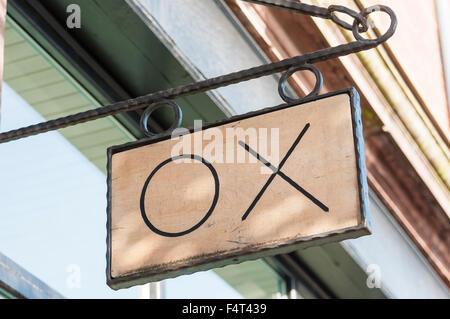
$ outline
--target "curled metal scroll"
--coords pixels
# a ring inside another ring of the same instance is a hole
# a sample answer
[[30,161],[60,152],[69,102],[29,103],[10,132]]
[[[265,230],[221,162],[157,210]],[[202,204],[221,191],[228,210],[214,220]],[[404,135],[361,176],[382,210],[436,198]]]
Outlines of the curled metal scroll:
[[[180,127],[182,120],[182,111],[178,104],[173,101],[167,100],[164,100],[154,103],[147,107],[145,111],[141,114],[140,127],[142,131],[146,136],[151,137],[156,137],[172,133],[176,128]],[[169,107],[174,111],[175,118],[171,127],[163,132],[153,132],[149,126],[149,119],[151,114],[158,109],[163,107]]]
[[[393,36],[397,27],[398,21],[394,12],[392,9],[386,6],[379,5],[375,5],[364,9],[361,12],[361,14],[364,18],[374,12],[384,12],[389,15],[391,20],[391,24],[387,32],[375,40],[381,43],[386,41]],[[359,22],[355,19],[352,29],[353,35],[357,41],[374,41],[370,40],[364,38],[361,34],[360,28],[358,26]]]
[[[315,66],[308,64],[297,66],[292,67],[285,72],[279,81],[278,90],[280,97],[286,102],[291,104],[296,103],[300,103],[304,99],[315,96],[319,95],[321,89],[323,85],[323,78],[321,73]],[[314,89],[305,97],[301,99],[297,99],[287,96],[286,89],[287,81],[294,73],[298,71],[303,71],[301,70],[306,70],[310,71],[315,74],[316,79],[316,83]]]
[[[356,41],[317,51],[275,62],[232,73],[153,93],[90,110],[6,132],[0,134],[0,143],[2,143],[86,122],[113,115],[146,107],[151,104],[164,100],[170,100],[185,96],[204,92],[237,83],[284,71],[296,66],[315,63],[371,49],[376,47],[389,39],[394,34],[397,27],[397,19],[395,13],[388,7],[380,5],[367,8],[358,13],[345,7],[333,6],[326,8],[285,0],[244,0],[246,1],[292,11],[326,19],[330,19],[344,28],[352,31]],[[370,26],[366,18],[370,13],[378,11],[387,13],[391,19],[391,25],[385,34],[375,39],[365,39],[361,34]],[[336,16],[336,11],[349,15],[355,19],[352,26]]]
[[329,18],[334,22],[340,26],[348,30],[352,30],[354,26],[340,19],[334,12],[340,12],[348,15],[352,17],[357,25],[362,25],[358,30],[360,32],[366,32],[369,27],[366,18],[361,14],[344,6],[336,5],[330,5],[328,9]]

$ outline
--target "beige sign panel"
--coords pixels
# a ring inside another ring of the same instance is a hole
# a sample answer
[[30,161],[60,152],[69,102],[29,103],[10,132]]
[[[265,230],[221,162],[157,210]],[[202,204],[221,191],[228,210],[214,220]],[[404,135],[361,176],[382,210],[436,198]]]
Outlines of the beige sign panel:
[[367,218],[368,205],[359,99],[355,90],[351,89],[318,97],[314,101],[292,106],[285,105],[229,119],[198,131],[191,131],[177,138],[166,137],[141,141],[110,148],[108,152],[108,237],[107,270],[108,284],[116,289],[191,273],[262,257],[288,252],[310,246],[362,236],[370,233]]

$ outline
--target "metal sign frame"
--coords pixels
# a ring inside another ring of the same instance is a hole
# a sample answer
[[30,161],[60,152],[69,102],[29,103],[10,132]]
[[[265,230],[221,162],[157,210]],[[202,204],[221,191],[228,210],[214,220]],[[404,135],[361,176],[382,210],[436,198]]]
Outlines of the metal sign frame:
[[[271,113],[288,108],[298,107],[306,103],[324,99],[338,95],[347,94],[350,98],[350,102],[353,132],[353,140],[355,148],[361,223],[358,226],[309,237],[301,238],[254,249],[248,249],[217,258],[211,257],[196,263],[190,262],[181,267],[164,271],[144,271],[116,278],[111,277],[112,238],[111,233],[111,210],[112,156],[118,153],[171,139],[170,134],[153,138],[149,138],[134,142],[108,148],[107,179],[108,190],[107,195],[107,264],[106,273],[108,286],[114,289],[126,288],[151,281],[156,281],[228,265],[270,256],[287,253],[314,245],[319,245],[351,238],[355,238],[370,234],[369,203],[364,150],[364,143],[359,96],[355,88],[350,88],[318,96],[307,98],[298,103],[284,104],[266,109],[237,116],[202,127],[202,131],[212,127],[216,127],[257,116]],[[192,127],[189,132],[195,132]]]

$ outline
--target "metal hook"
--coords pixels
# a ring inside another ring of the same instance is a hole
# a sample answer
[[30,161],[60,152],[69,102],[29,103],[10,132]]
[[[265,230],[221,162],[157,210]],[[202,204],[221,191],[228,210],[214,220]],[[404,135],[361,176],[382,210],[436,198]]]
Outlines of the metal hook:
[[[168,100],[163,100],[152,104],[148,106],[141,116],[140,125],[141,130],[146,136],[151,137],[156,137],[169,134],[171,133],[181,125],[182,119],[182,111],[178,104],[172,101]],[[148,122],[151,114],[155,111],[160,108],[164,107],[169,106],[173,110],[175,115],[175,119],[173,125],[168,129],[161,133],[156,133],[151,131],[148,126]]]
[[[323,78],[321,72],[314,66],[310,64],[305,64],[298,66],[294,66],[288,69],[282,76],[279,81],[278,91],[280,96],[285,102],[290,103],[298,103],[305,99],[313,96],[317,96],[322,88],[323,84]],[[316,83],[314,89],[305,97],[301,99],[297,99],[289,97],[286,92],[286,87],[287,81],[296,71],[307,70],[313,72],[316,78]]]
[[340,12],[348,15],[352,17],[357,25],[361,24],[362,26],[358,28],[358,32],[366,32],[369,27],[364,15],[348,8],[344,6],[336,5],[332,5],[328,7],[328,13],[331,20],[340,26],[348,30],[352,30],[352,25],[344,21],[337,16],[334,12]]
[[[376,5],[363,9],[360,14],[365,18],[372,13],[380,11],[388,14],[391,20],[391,24],[389,28],[384,35],[377,39],[373,41],[380,43],[387,41],[391,37],[392,37],[396,30],[398,22],[396,15],[392,9],[386,6],[380,5]],[[371,41],[371,40],[365,38],[361,36],[361,29],[359,26],[359,22],[355,19],[352,29],[353,34],[356,40],[361,41]],[[370,23],[367,24],[370,25]]]

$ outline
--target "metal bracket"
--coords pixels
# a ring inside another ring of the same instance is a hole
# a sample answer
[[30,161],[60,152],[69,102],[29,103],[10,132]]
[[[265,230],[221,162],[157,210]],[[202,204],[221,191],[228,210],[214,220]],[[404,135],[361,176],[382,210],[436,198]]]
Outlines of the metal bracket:
[[[181,86],[122,101],[105,106],[52,120],[6,132],[0,134],[0,144],[26,137],[62,128],[137,109],[149,107],[146,118],[154,108],[156,103],[160,106],[160,102],[207,91],[288,70],[287,74],[280,79],[279,91],[282,98],[288,102],[295,101],[284,93],[285,82],[290,75],[299,70],[307,69],[315,73],[317,80],[316,87],[310,95],[317,95],[321,86],[322,77],[317,69],[309,65],[319,62],[374,48],[383,43],[393,36],[397,27],[397,18],[395,14],[389,7],[378,5],[367,8],[358,13],[345,7],[333,5],[327,8],[320,7],[287,0],[242,0],[245,1],[292,11],[299,13],[331,20],[340,26],[353,32],[356,41],[276,62]],[[378,11],[385,12],[391,17],[391,25],[385,34],[375,39],[366,39],[360,34],[368,30],[369,24],[366,18],[370,14]],[[353,26],[337,17],[336,12],[347,14],[354,19]],[[145,134],[150,135],[145,117],[141,121]],[[178,105],[170,103],[175,111],[180,111]],[[180,122],[181,112],[176,117],[176,124]]]

